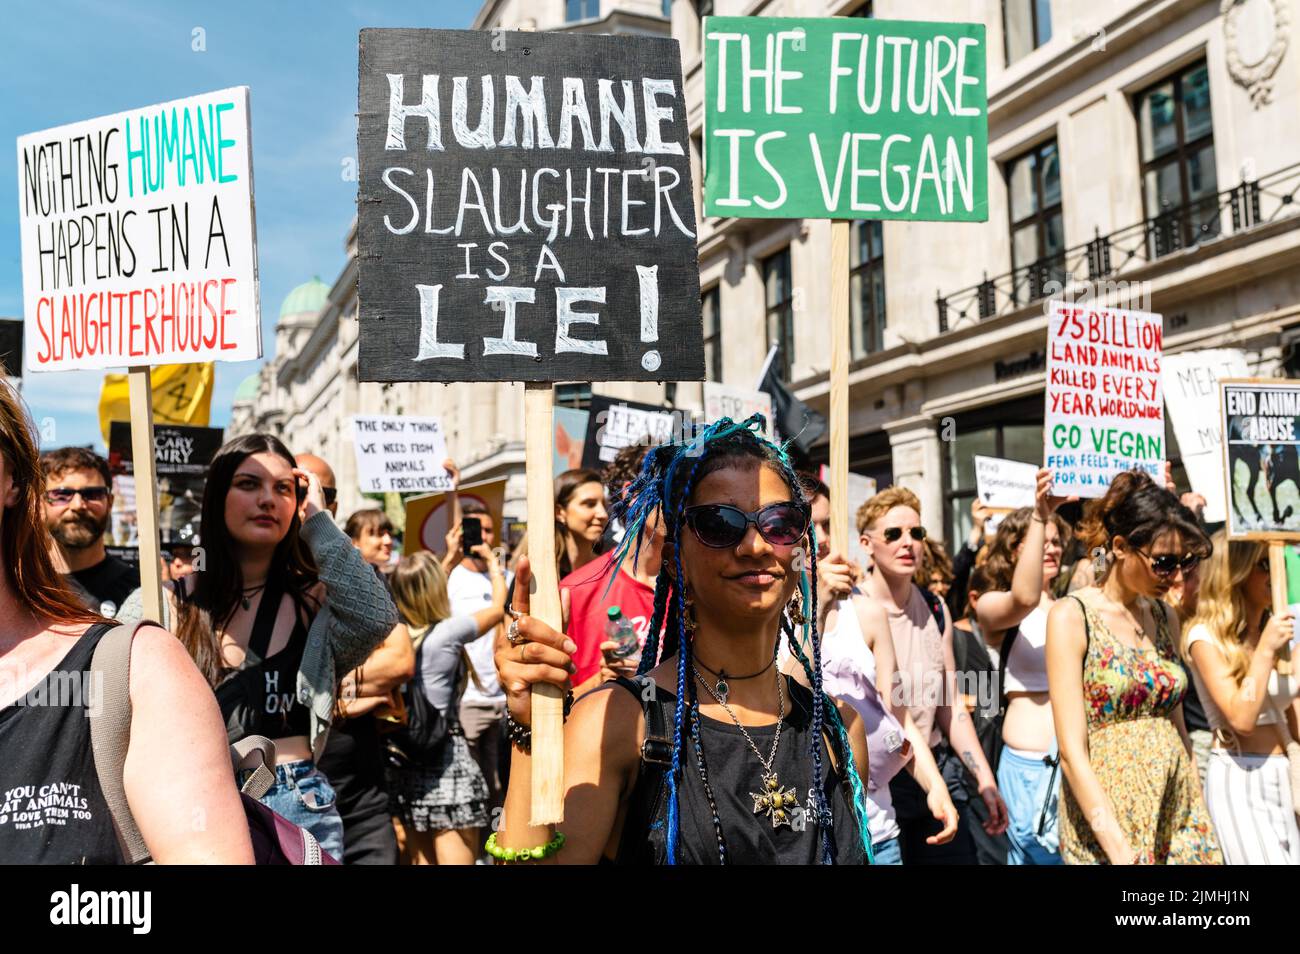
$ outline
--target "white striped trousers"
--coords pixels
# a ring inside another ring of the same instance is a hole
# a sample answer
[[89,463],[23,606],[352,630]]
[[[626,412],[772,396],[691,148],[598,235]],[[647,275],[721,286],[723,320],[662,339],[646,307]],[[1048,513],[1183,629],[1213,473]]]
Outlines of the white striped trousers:
[[1207,807],[1216,830],[1226,863],[1231,865],[1300,864],[1300,835],[1292,803],[1286,755],[1233,754],[1222,749],[1213,749],[1210,753],[1206,782]]

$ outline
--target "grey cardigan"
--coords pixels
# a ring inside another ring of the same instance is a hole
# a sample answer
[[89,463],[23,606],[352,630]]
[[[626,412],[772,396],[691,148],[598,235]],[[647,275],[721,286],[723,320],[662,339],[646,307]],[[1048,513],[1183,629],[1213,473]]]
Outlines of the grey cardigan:
[[[316,562],[319,578],[326,586],[325,602],[311,623],[297,678],[297,699],[310,707],[310,743],[315,758],[320,758],[334,712],[339,678],[359,666],[396,626],[400,618],[384,583],[326,511],[318,511],[301,526],[300,535]],[[138,622],[143,616],[142,599],[138,590],[126,598],[116,620],[120,623]],[[169,626],[168,605],[164,600],[162,625]]]

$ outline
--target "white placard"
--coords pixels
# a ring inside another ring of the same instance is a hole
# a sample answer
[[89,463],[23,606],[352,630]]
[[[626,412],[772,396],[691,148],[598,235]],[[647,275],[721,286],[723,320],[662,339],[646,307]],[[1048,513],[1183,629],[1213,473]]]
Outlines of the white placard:
[[1247,378],[1249,373],[1245,352],[1239,349],[1213,349],[1166,356],[1163,361],[1162,378],[1166,404],[1191,489],[1205,497],[1204,519],[1208,522],[1226,521],[1226,499],[1223,472],[1223,455],[1218,380],[1226,378]]
[[766,422],[764,433],[770,439],[773,433],[772,406],[771,397],[768,393],[760,391],[751,391],[706,380],[703,386],[703,391],[706,421],[711,423],[725,416],[737,422],[743,421],[755,413],[762,413]]
[[353,417],[359,489],[363,492],[443,492],[451,489],[451,475],[441,466],[448,456],[443,428],[438,418],[404,416],[377,415]]
[[1045,399],[1044,466],[1052,471],[1055,494],[1091,498],[1103,496],[1116,475],[1129,470],[1142,470],[1162,485],[1164,480],[1165,436],[1160,368],[1162,353],[1162,317],[1158,314],[1055,300],[1050,303]]
[[1034,506],[1037,483],[1037,465],[1021,462],[976,455],[974,459],[977,493],[978,499],[987,506],[996,509],[1015,509]]
[[26,370],[35,372],[260,358],[261,354],[258,282],[247,87],[237,87],[27,134],[17,139],[18,214],[22,253]]

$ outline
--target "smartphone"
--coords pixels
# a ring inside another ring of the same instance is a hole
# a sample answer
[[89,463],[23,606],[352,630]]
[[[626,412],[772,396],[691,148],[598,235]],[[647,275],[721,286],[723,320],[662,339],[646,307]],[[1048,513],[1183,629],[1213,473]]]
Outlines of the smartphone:
[[481,521],[476,517],[465,517],[462,521],[462,550],[464,555],[473,556],[473,548],[483,544]]

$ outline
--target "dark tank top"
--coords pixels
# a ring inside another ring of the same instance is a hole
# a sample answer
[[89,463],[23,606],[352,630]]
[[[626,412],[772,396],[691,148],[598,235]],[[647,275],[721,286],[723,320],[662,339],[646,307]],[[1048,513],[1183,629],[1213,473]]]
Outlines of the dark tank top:
[[92,624],[51,672],[24,695],[0,711],[0,864],[119,864],[123,862],[107,804],[98,781],[91,743],[89,709],[97,700],[90,695],[90,673],[93,651],[112,624]]
[[[728,864],[820,865],[822,837],[809,811],[801,831],[786,825],[774,828],[769,815],[755,813],[754,793],[762,793],[763,767],[734,723],[717,721],[701,714],[699,720],[705,766],[726,845]],[[621,679],[616,683],[639,697],[647,717],[647,741],[636,785],[630,798],[617,859],[618,864],[666,864],[667,789],[664,772],[653,759],[670,759],[674,694],[656,686],[655,701],[648,701],[639,684]],[[677,856],[677,864],[719,864],[719,852],[713,817],[689,732],[689,710],[683,727]],[[783,789],[795,789],[798,805],[807,813],[813,782],[813,760],[811,750],[812,692],[786,676],[787,708],[774,768]],[[863,864],[867,860],[846,783],[827,755],[825,728],[821,741],[824,792],[832,813],[836,864]],[[765,757],[770,753],[776,724],[745,728]],[[666,747],[649,741],[656,735],[668,740]]]
[[280,580],[273,578],[268,581],[258,607],[244,660],[240,668],[229,672],[217,686],[215,692],[231,744],[251,735],[260,735],[272,740],[296,736],[308,736],[310,729],[309,707],[297,698],[297,677],[307,640],[307,628],[295,608],[294,627],[286,646],[271,656],[266,656],[285,591]]

